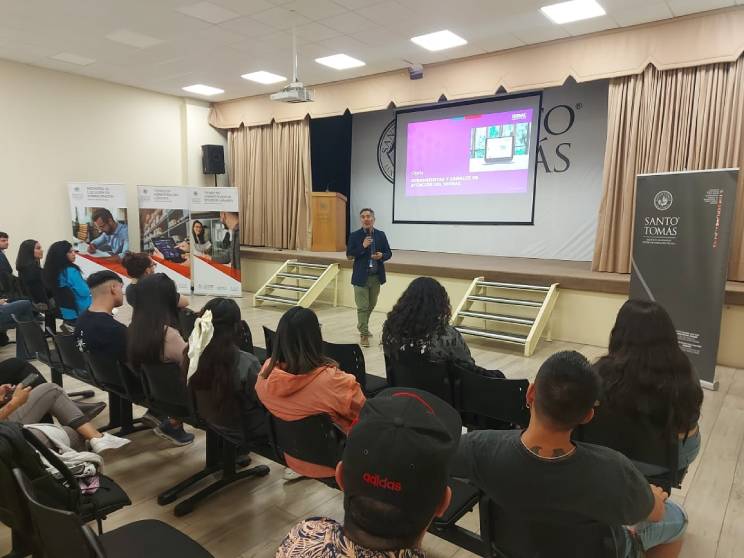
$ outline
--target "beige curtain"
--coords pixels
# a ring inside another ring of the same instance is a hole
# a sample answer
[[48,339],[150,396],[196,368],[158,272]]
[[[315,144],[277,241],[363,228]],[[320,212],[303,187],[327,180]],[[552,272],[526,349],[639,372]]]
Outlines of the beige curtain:
[[[609,88],[607,141],[604,161],[603,196],[599,211],[598,231],[592,265],[592,270],[629,273],[635,198],[635,178],[637,174],[668,171],[709,169],[744,166],[744,56],[734,62],[663,71],[650,66],[641,74],[611,80]],[[729,269],[729,280],[744,280],[744,245],[741,240],[744,227],[744,173],[741,171]]]
[[248,128],[244,127],[228,130],[228,140],[230,175],[234,184],[241,192],[241,218],[242,244],[287,249],[307,249],[310,244],[310,198],[312,190],[309,123],[306,119],[300,121],[272,124]]

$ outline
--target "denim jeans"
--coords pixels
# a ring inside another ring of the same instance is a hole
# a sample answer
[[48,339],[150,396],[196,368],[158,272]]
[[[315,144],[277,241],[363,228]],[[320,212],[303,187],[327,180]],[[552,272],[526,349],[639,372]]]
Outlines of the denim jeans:
[[[683,508],[671,500],[667,500],[665,504],[665,514],[663,519],[658,522],[652,522],[644,521],[632,527],[641,543],[645,552],[656,546],[677,541],[684,533],[687,526],[687,516]],[[626,527],[626,558],[638,558],[634,553],[630,539],[631,536]]]
[[[5,331],[16,327],[13,318],[13,314],[20,321],[30,321],[34,320],[32,303],[27,300],[18,300],[20,301],[10,302],[0,305],[0,331]],[[27,359],[31,356],[27,352],[19,331],[16,331],[16,358]]]

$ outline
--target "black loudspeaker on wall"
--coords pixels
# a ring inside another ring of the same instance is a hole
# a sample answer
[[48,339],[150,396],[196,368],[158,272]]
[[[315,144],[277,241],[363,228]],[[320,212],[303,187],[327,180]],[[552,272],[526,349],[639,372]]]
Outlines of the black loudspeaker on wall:
[[225,174],[224,149],[222,145],[202,145],[203,174]]

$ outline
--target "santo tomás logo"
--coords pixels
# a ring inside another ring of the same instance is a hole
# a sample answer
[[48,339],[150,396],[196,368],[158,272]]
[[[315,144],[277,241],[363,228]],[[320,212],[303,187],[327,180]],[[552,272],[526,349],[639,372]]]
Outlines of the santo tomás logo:
[[654,198],[653,203],[655,208],[660,211],[666,211],[671,207],[673,202],[673,196],[669,191],[663,190],[657,193]]

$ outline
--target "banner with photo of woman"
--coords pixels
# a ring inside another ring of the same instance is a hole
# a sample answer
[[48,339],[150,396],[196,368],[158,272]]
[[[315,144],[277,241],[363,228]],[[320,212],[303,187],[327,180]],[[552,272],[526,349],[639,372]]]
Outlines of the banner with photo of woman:
[[176,284],[178,291],[183,294],[191,294],[191,265],[188,242],[189,236],[189,198],[190,188],[181,186],[168,187],[164,186],[138,186],[139,221],[140,225],[140,251],[149,253],[155,265],[154,271],[168,275]]
[[191,189],[190,199],[191,217],[189,229],[188,249],[191,257],[194,289],[194,294],[202,294],[237,297],[242,296],[240,261],[239,197],[237,188],[227,187],[199,187]]
[[123,280],[128,283],[126,272],[121,264],[121,258],[129,248],[128,217],[126,199],[126,187],[122,184],[111,184],[82,182],[68,183],[71,217],[71,241],[76,254],[76,263],[80,268],[84,276],[105,269],[111,270],[122,276]]

